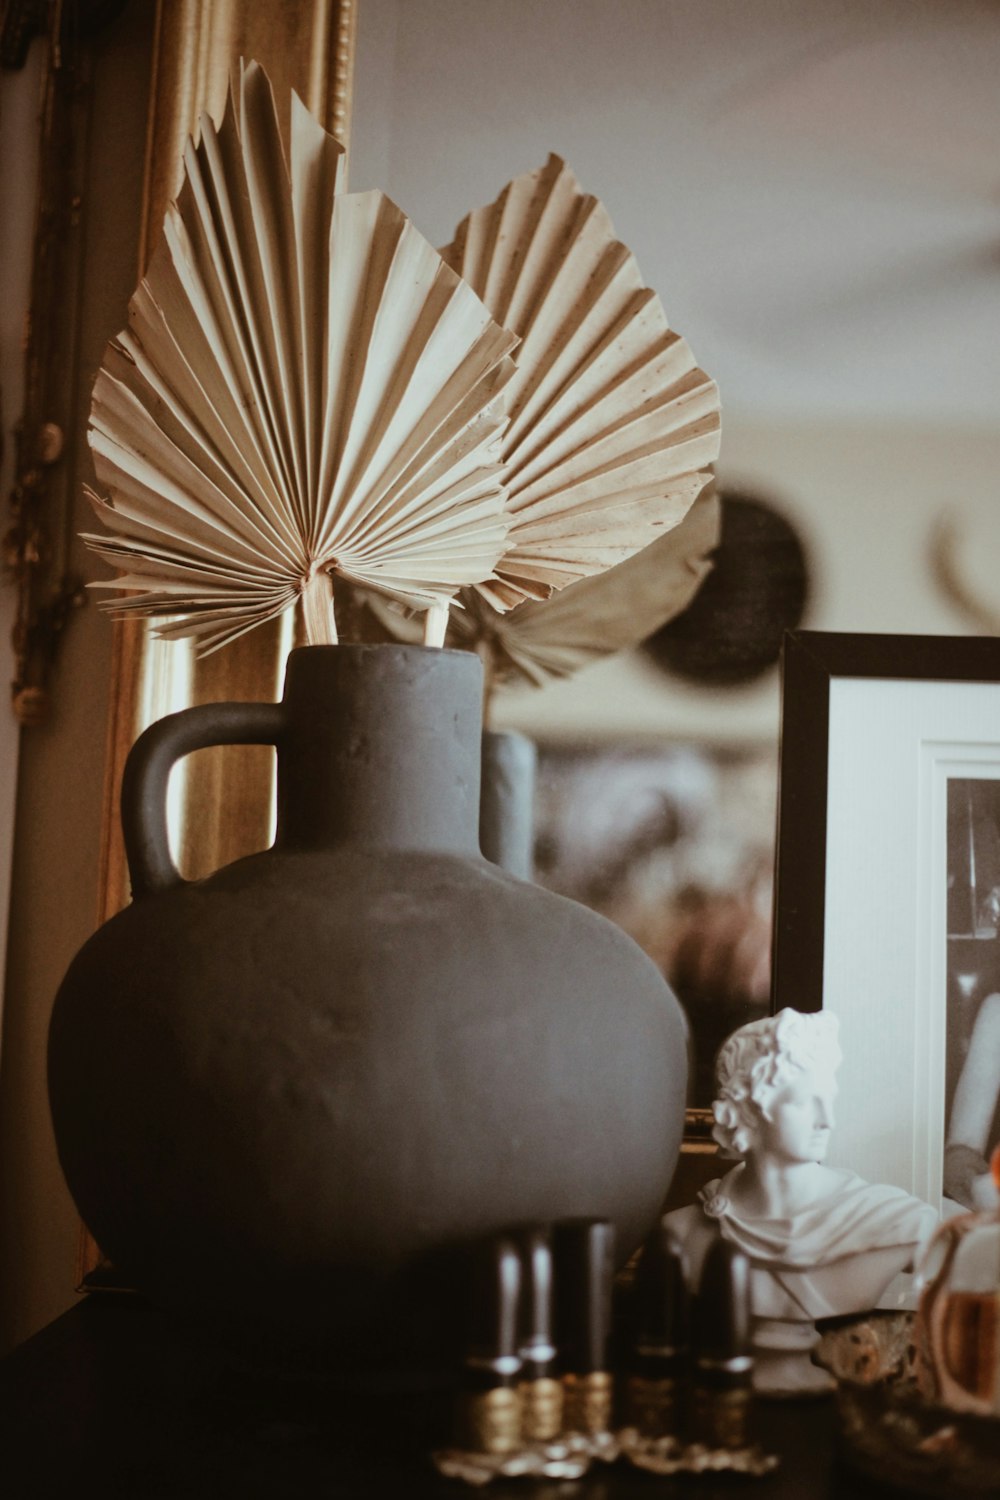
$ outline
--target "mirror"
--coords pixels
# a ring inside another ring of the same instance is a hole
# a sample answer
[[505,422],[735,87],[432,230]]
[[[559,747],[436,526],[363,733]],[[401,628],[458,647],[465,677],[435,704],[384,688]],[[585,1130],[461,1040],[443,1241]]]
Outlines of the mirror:
[[[363,0],[357,57],[352,186],[382,186],[438,245],[449,243],[458,220],[555,150],[602,201],[673,321],[723,391],[722,491],[764,497],[802,549],[810,585],[803,624],[819,629],[947,634],[976,628],[968,598],[1000,605],[1000,544],[992,521],[1000,459],[996,414],[1000,285],[994,205],[1000,28],[983,6],[904,0],[852,7],[811,0],[793,6],[705,0],[697,6],[641,0],[492,0]],[[767,912],[779,704],[777,668],[746,683],[706,688],[659,669],[648,654],[598,663],[567,682],[497,695],[496,724],[528,732],[542,744],[540,876],[595,902],[639,934],[657,905],[677,913],[673,933],[656,941],[683,947],[704,991],[727,989],[709,961],[742,963],[746,1004],[754,1003],[761,914]],[[704,1063],[721,1029],[699,1014],[699,1105],[709,1102]],[[952,518],[948,557],[968,596],[941,584],[941,522]],[[750,1018],[736,1007],[725,1026]]]

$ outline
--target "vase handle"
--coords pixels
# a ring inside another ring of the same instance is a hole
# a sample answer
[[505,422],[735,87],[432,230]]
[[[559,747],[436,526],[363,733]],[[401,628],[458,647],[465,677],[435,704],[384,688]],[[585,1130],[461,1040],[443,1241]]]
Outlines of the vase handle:
[[284,704],[261,702],[222,702],[196,706],[164,717],[145,730],[133,745],[124,768],[121,795],[121,819],[133,899],[164,891],[185,883],[170,854],[167,826],[167,785],[171,769],[178,760],[197,749],[228,744],[278,745],[286,723]]

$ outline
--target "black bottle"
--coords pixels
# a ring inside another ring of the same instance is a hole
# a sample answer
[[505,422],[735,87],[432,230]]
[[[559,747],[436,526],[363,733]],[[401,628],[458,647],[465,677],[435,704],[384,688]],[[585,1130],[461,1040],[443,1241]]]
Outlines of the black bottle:
[[522,1431],[525,1442],[549,1442],[559,1437],[563,1424],[563,1389],[557,1373],[554,1337],[554,1266],[550,1230],[544,1226],[536,1226],[522,1232],[519,1239],[523,1260],[523,1278],[521,1308],[521,1332],[519,1353],[522,1363],[520,1391],[522,1400]]
[[750,1262],[745,1254],[719,1237],[708,1250],[702,1268],[694,1312],[694,1361],[692,1399],[692,1426],[694,1438],[714,1449],[739,1449],[748,1445],[753,1369],[750,1338]]
[[626,1421],[644,1437],[653,1438],[679,1435],[683,1423],[682,1398],[687,1370],[690,1336],[690,1303],[683,1250],[674,1235],[661,1222],[646,1241],[638,1263],[633,1290],[633,1335],[626,1394]]
[[614,1270],[614,1225],[606,1220],[582,1219],[562,1221],[556,1225],[553,1238],[556,1306],[556,1340],[564,1397],[563,1429],[592,1436],[611,1430],[614,1392],[610,1363],[611,1307]]
[[516,1244],[509,1238],[497,1238],[479,1249],[472,1266],[469,1326],[457,1405],[456,1440],[459,1447],[474,1452],[502,1455],[516,1451],[521,1445],[521,1397],[518,1387],[522,1363],[518,1354],[518,1318],[523,1264]]

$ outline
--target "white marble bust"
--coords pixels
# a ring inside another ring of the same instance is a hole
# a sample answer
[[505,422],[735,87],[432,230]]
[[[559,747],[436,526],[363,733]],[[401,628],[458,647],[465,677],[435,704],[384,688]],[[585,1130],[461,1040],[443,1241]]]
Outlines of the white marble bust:
[[693,1288],[697,1285],[705,1252],[717,1234],[739,1247],[750,1257],[756,1388],[773,1393],[806,1393],[829,1389],[829,1377],[809,1361],[818,1318],[873,1308],[898,1273],[909,1268],[938,1221],[934,1209],[898,1188],[869,1184],[852,1172],[824,1165],[834,1118],[836,1073],[841,1061],[837,1018],[828,1012],[805,1014],[789,1009],[743,1027],[731,1035],[718,1054],[714,1136],[723,1156],[741,1158],[739,1165],[703,1189],[696,1204],[668,1215],[667,1222],[686,1248]]

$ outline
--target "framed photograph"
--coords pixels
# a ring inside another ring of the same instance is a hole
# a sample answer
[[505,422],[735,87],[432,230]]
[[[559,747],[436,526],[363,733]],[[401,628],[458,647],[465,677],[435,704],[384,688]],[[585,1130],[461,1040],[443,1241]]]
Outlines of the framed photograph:
[[1000,1138],[1000,642],[993,638],[857,635],[801,631],[787,634],[784,649],[774,953],[775,1007],[826,1008],[839,1015],[844,1056],[830,1161],[859,1171],[870,1180],[897,1184],[938,1207],[984,1200],[986,1159]]
[[684,1142],[687,1152],[716,1151],[711,1139],[714,1056],[728,1034],[738,1026],[768,1013],[769,1003],[777,757],[775,744],[580,742],[540,746],[535,812],[535,871],[537,882],[586,904],[616,922],[648,953],[672,986],[686,1014],[691,1041],[692,1064]]

